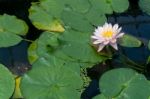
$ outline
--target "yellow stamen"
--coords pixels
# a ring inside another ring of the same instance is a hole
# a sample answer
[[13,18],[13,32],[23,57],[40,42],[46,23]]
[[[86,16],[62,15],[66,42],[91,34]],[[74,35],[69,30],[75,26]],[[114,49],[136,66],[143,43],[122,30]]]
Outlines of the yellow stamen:
[[112,31],[107,31],[103,32],[102,36],[103,34],[103,37],[109,38],[112,37],[113,33]]

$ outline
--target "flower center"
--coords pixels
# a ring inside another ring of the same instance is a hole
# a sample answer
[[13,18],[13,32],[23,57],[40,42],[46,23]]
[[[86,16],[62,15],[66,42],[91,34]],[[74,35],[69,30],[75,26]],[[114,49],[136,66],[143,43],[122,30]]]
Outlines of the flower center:
[[102,36],[103,34],[103,37],[108,38],[112,37],[113,33],[112,31],[107,31],[103,32]]

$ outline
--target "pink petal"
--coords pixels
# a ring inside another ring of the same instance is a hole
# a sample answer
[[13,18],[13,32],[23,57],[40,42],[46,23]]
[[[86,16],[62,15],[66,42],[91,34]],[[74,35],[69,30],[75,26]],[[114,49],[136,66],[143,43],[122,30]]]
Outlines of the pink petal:
[[105,46],[104,44],[100,44],[98,50],[96,51],[100,52]]
[[110,43],[111,46],[116,50],[118,50],[117,43]]

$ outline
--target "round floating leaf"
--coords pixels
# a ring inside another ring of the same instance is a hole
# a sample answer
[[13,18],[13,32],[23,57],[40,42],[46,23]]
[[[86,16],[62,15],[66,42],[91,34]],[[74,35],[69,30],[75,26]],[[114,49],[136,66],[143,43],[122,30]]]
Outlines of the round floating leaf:
[[128,9],[129,5],[129,1],[127,0],[110,0],[111,2],[112,7],[114,11],[119,13],[123,12]]
[[5,15],[0,15],[0,32],[9,32],[15,34],[24,35],[28,32],[28,28],[27,24],[23,21],[19,19],[18,19],[14,16],[9,16],[11,15],[3,14]]
[[85,19],[85,17],[81,14],[71,11],[67,10],[63,10],[65,11],[62,13],[62,19],[64,23],[68,26],[69,26],[74,29],[79,31],[86,32],[92,32],[93,30],[93,26],[89,23],[87,19]]
[[60,21],[58,19],[54,19],[54,17],[49,13],[44,10],[46,9],[44,9],[37,4],[38,3],[33,3],[30,9],[29,10],[29,17],[35,27],[42,30],[52,31],[59,32],[63,32],[64,30],[63,26],[62,26]]
[[87,0],[64,0],[67,6],[68,4],[69,8],[70,6],[72,10],[73,8],[73,11],[77,12],[84,13],[88,12],[89,8],[91,7],[89,1]]
[[28,27],[25,22],[21,20],[16,18],[15,16],[11,16],[6,14],[2,15],[0,15],[0,47],[6,47],[15,45],[19,43],[22,39],[19,35],[25,35],[27,33],[28,29]]
[[0,97],[3,99],[8,99],[12,96],[15,86],[15,81],[13,76],[9,70],[1,64],[0,65]]
[[128,47],[140,47],[142,43],[142,42],[135,37],[130,35],[125,34],[122,38],[120,38],[118,42],[121,46]]
[[[149,90],[150,92],[150,85],[146,79],[142,74],[139,74],[134,71],[130,69],[124,68],[119,68],[121,69],[116,69],[106,72],[101,78],[99,83],[101,90],[102,93],[108,98],[125,99],[148,99],[148,98],[150,95]],[[138,91],[142,89],[143,89],[145,90],[142,91]]]
[[143,12],[145,12],[150,15],[150,8],[149,3],[150,5],[150,0],[139,0],[139,5]]
[[53,16],[57,18],[60,18],[62,12],[65,6],[65,2],[63,0],[63,2],[60,0],[40,0],[41,2],[40,3],[40,7],[44,9],[47,13],[49,13]]
[[[101,14],[112,14],[113,12],[113,10],[110,4],[106,2],[108,1],[106,0],[88,0],[90,1],[92,5],[91,9],[95,9],[93,10],[94,12],[92,13],[97,12],[98,15],[98,13]],[[93,18],[94,20],[94,17]]]
[[78,89],[80,89],[82,85],[82,79],[80,78],[80,74],[76,74],[78,73],[72,71],[65,66],[61,66],[61,64],[57,64],[57,66],[52,66],[52,65],[49,61],[48,64],[43,61],[36,61],[33,65],[33,69],[23,76],[21,83],[21,88],[23,96],[28,99],[70,99],[68,98],[72,97],[72,99],[80,99],[80,92],[78,92]]
[[97,14],[100,12],[98,11],[93,8],[94,9],[90,9],[89,11],[85,16],[90,23],[92,23],[92,24],[97,26],[100,25],[104,24],[107,20],[107,19],[103,13],[101,14]]
[[104,61],[107,58],[105,57],[104,57],[98,54],[90,44],[90,33],[78,32],[73,30],[69,30],[64,33],[63,34],[60,38],[63,43],[64,41],[64,46],[62,47],[62,51],[67,55],[72,58],[80,61],[81,62],[96,63]]

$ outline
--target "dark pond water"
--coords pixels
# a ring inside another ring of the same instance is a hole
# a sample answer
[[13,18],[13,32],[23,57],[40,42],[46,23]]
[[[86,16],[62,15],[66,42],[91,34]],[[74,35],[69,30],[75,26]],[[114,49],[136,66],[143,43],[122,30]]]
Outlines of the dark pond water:
[[[119,23],[122,27],[124,32],[127,33],[131,34],[139,38],[143,38],[146,45],[147,43],[150,38],[150,16],[149,16],[145,14],[140,11],[137,5],[137,1],[139,0],[130,0],[132,7],[130,7],[128,11],[122,14],[115,14],[112,16],[108,16],[108,21],[112,23]],[[13,71],[18,74],[22,74],[25,71],[30,68],[30,65],[27,60],[27,49],[30,43],[23,41],[22,42],[15,46],[7,48],[0,48],[0,63],[4,64],[5,65]],[[28,18],[28,14],[27,10],[30,6],[30,0],[0,0],[0,14],[6,13],[9,14],[16,15],[17,17],[22,19],[25,20],[30,28],[28,34],[25,38],[34,40],[35,39],[38,37],[41,31],[39,31],[36,29],[34,27],[31,23]],[[145,64],[147,58],[150,54],[150,52],[147,47],[147,46],[144,45],[139,48],[126,48],[120,47],[121,51],[129,58],[137,63],[141,63]],[[92,81],[90,84],[90,85],[82,95],[82,98],[85,99],[89,99],[99,93],[98,84],[98,80],[101,75],[100,71],[98,70],[99,68],[98,66],[93,69],[91,69],[89,74],[93,80]]]

